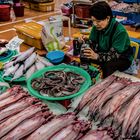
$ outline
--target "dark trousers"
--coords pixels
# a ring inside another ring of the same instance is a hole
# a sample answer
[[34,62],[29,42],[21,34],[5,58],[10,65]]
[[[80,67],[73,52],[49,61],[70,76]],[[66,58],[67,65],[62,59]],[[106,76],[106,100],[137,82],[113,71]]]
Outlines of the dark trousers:
[[95,63],[99,65],[100,65],[101,68],[103,72],[103,78],[106,78],[107,77],[117,70],[121,71],[121,72],[129,68],[131,64],[131,63],[132,62],[127,59],[119,59],[121,58],[118,59],[114,61],[113,60],[111,61],[100,63],[96,61],[95,61],[91,63]]

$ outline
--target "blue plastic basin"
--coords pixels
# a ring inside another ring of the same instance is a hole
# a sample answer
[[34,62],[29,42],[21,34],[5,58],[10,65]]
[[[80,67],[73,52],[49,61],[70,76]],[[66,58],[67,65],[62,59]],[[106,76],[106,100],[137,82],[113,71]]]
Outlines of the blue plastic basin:
[[63,61],[65,55],[63,51],[55,50],[57,51],[52,51],[47,53],[46,57],[48,58],[50,62],[55,63],[59,63]]

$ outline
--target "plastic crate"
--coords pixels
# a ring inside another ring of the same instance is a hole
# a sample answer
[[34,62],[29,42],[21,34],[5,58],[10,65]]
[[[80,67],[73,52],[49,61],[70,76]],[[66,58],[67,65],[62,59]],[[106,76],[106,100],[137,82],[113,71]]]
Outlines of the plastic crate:
[[51,2],[47,3],[31,3],[31,9],[44,12],[54,11],[55,2],[54,4],[54,2]]

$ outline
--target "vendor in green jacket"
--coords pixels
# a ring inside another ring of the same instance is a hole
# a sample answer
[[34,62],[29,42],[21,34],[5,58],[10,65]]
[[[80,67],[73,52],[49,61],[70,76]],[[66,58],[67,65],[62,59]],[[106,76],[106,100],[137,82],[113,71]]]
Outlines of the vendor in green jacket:
[[99,1],[101,2],[96,2],[90,9],[90,14],[93,22],[93,26],[90,34],[89,39],[92,40],[93,44],[92,48],[88,48],[84,49],[84,56],[90,59],[91,59],[92,62],[100,65],[103,71],[103,78],[104,78],[112,74],[115,70],[123,71],[129,68],[133,59],[133,51],[130,45],[130,40],[126,30],[123,25],[117,22],[113,16],[112,11],[109,5],[104,1]]

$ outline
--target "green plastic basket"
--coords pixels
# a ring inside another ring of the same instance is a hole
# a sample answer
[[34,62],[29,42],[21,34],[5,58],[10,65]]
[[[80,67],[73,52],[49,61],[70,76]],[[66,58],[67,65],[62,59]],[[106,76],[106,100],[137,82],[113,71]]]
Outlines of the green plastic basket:
[[17,51],[15,50],[9,50],[9,51],[8,55],[4,57],[0,57],[0,61],[2,62],[6,62],[10,60],[11,58],[17,54]]
[[[61,65],[54,66],[50,66],[36,72],[27,80],[27,87],[29,91],[30,94],[40,99],[45,100],[50,100],[54,101],[59,100],[64,100],[72,98],[77,96],[83,93],[88,89],[92,82],[91,81],[90,75],[84,70],[81,68],[76,67],[74,66],[66,65],[61,64]],[[43,74],[48,71],[52,71],[53,70],[58,70],[71,71],[76,73],[79,74],[85,78],[85,82],[82,84],[80,89],[77,93],[67,96],[60,97],[56,97],[44,96],[40,95],[38,91],[33,89],[31,85],[31,81],[36,78],[41,77],[42,77]]]
[[[12,81],[15,82],[22,82],[26,81],[26,80],[25,76],[21,76],[23,77],[18,78]],[[6,81],[10,81],[9,82],[11,81],[13,77],[11,76],[6,76],[2,78]],[[0,71],[0,74],[1,78],[4,72],[2,71]]]

